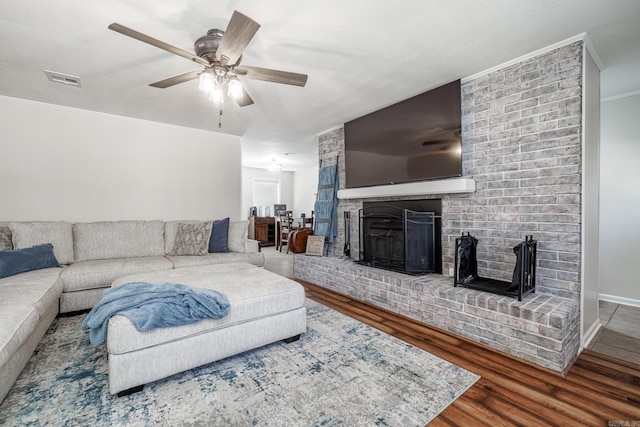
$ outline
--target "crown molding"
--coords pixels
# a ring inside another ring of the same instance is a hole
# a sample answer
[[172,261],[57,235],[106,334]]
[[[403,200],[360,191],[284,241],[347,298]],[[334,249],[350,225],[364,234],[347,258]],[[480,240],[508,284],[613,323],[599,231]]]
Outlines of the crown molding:
[[[545,47],[508,61],[472,75],[461,79],[461,82],[464,83],[487,75],[495,71],[497,71],[535,57],[578,41],[584,41],[587,36],[587,33],[582,33],[564,40]],[[595,62],[600,66],[597,61]]]

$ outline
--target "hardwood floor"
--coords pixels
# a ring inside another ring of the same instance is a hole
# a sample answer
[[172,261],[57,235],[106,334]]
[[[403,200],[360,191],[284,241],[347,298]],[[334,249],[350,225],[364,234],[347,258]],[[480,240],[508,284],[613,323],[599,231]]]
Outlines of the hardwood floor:
[[301,282],[304,286],[308,297],[414,345],[481,376],[480,380],[428,425],[437,426],[640,426],[640,365],[636,365],[587,350],[583,351],[566,376],[537,366],[462,338],[309,283]]

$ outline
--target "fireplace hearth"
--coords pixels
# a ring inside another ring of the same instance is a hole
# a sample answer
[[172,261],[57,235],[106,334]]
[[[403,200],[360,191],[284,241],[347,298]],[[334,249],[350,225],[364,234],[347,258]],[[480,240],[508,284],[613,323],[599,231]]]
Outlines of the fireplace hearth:
[[431,200],[375,202],[365,202],[359,216],[360,234],[360,246],[359,262],[364,265],[412,274],[424,274],[432,272],[441,273],[440,214],[441,202],[438,198]]

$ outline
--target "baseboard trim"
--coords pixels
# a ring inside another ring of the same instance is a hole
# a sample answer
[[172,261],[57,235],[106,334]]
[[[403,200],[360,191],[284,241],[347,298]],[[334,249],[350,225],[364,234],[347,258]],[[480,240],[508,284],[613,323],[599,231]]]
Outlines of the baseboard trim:
[[603,326],[602,322],[598,318],[589,329],[590,330],[586,331],[583,337],[582,347],[583,349],[588,348],[592,341],[597,335],[600,330]]
[[640,307],[640,300],[636,299],[629,298],[616,296],[612,295],[604,294],[600,293],[599,296],[599,300],[631,306]]

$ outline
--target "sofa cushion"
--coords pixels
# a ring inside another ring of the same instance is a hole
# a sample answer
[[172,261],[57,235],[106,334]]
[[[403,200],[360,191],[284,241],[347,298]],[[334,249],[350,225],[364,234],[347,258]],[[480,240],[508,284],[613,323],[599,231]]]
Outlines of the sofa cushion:
[[229,224],[229,219],[228,217],[221,220],[214,221],[212,225],[211,238],[210,237],[208,252],[210,253],[214,253],[229,252],[228,244]]
[[229,233],[228,246],[230,251],[237,252],[245,252],[245,240],[247,239],[249,220],[244,220],[242,221],[230,221],[229,226]]
[[58,300],[62,292],[62,282],[59,277],[62,268],[47,268],[49,269],[36,270],[19,274],[8,278],[0,279],[0,298],[6,301],[13,301],[17,304],[24,302],[28,302],[34,306],[39,317],[43,318],[53,305],[58,306]]
[[264,254],[259,252],[244,253],[234,252],[228,252],[224,253],[220,253],[210,254],[206,256],[166,256],[173,264],[176,269],[181,268],[197,266],[230,263],[245,262],[260,267],[264,266]]
[[54,253],[57,260],[60,264],[68,264],[74,261],[74,256],[72,230],[72,224],[65,222],[11,222],[9,226],[11,230],[14,249],[28,248],[37,245],[48,243],[52,243]]
[[30,271],[60,266],[54,255],[53,250],[53,245],[49,243],[28,248],[0,251],[0,278],[3,278]]
[[208,252],[212,223],[210,222],[195,223],[197,224],[180,223],[178,226],[174,245],[170,255],[206,255]]
[[9,250],[13,249],[12,237],[11,230],[8,226],[0,226],[0,251]]
[[29,336],[36,330],[39,321],[39,317],[33,304],[26,301],[17,301],[9,299],[8,296],[15,293],[15,289],[0,289],[0,365],[4,365],[18,350],[28,339]]
[[132,257],[159,256],[164,255],[164,223],[160,221],[102,221],[104,222],[78,223],[73,225],[73,239],[76,261],[125,258]]
[[67,267],[62,271],[61,276],[63,282],[64,292],[70,292],[91,289],[108,287],[113,280],[124,275],[163,270],[168,270],[173,268],[173,263],[163,256],[145,257],[123,258],[103,260],[94,260],[75,263]]

